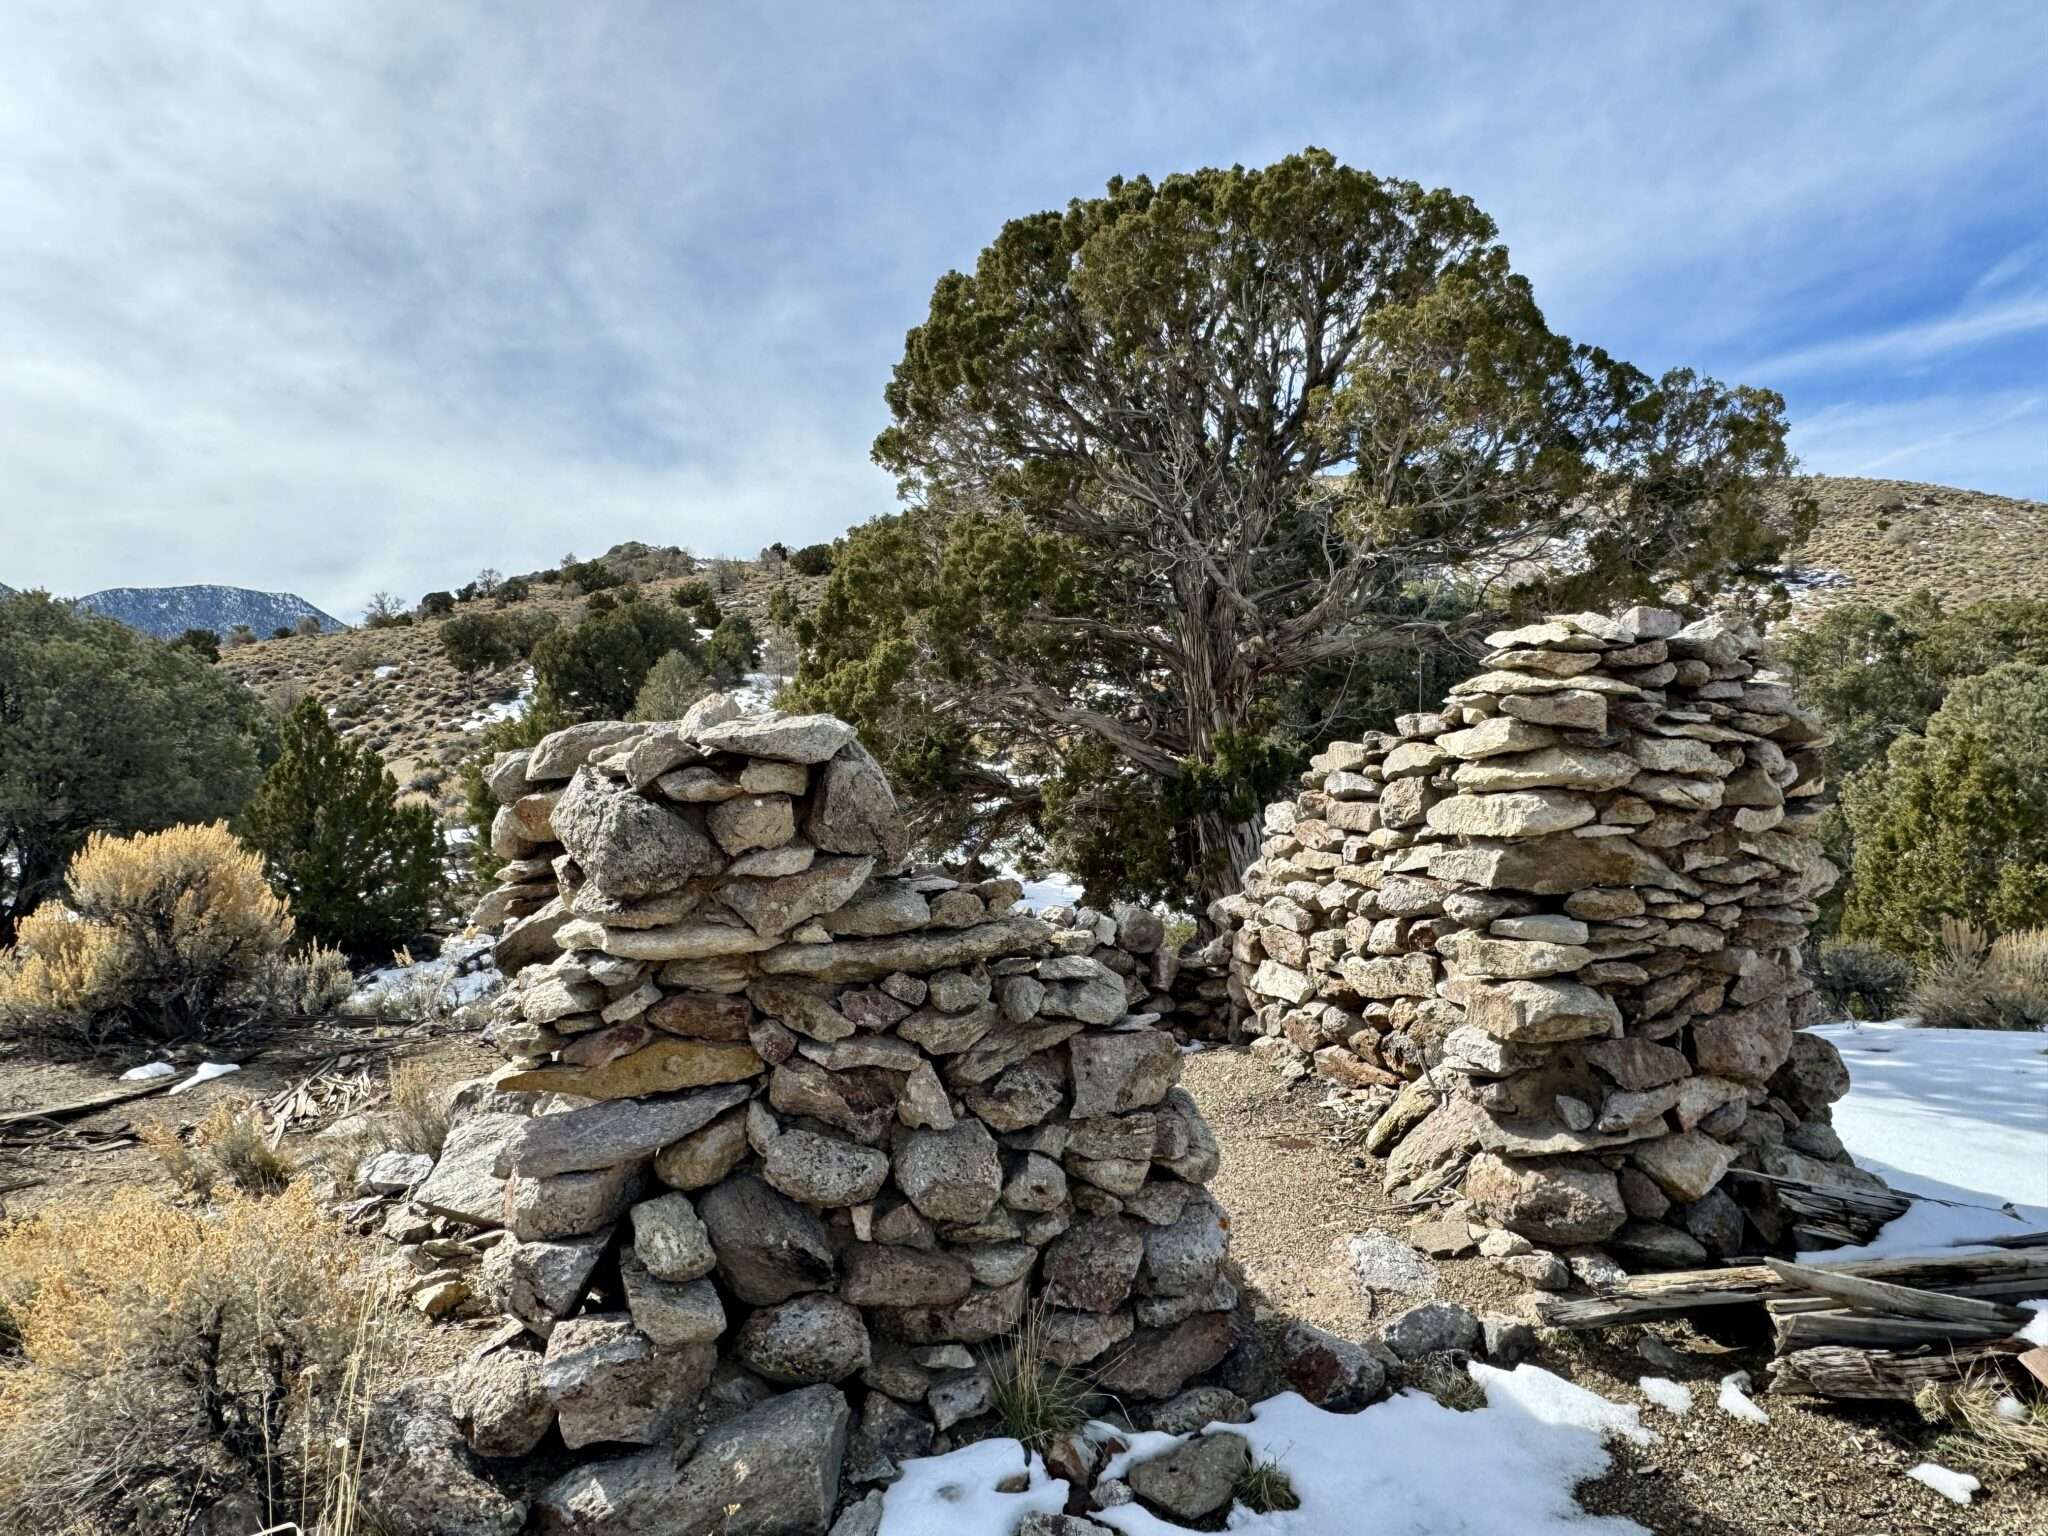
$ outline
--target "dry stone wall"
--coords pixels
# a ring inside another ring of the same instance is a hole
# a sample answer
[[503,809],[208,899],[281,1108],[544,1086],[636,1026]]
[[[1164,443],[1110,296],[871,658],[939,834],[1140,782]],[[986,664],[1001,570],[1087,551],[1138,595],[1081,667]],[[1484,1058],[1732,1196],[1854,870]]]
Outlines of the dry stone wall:
[[1086,906],[1049,906],[1039,914],[1051,930],[1051,943],[1058,953],[1086,955],[1123,977],[1133,1012],[1146,1014],[1181,1040],[1221,1041],[1229,1036],[1234,1014],[1229,981],[1230,941],[1226,934],[1205,942],[1168,943],[1168,924],[1154,910],[1121,903],[1108,913]]
[[1530,1248],[1600,1244],[1626,1261],[1676,1266],[1789,1241],[1789,1219],[1764,1180],[1728,1179],[1731,1169],[1849,1187],[1882,1183],[1850,1166],[1827,1119],[1848,1078],[1831,1044],[1801,1031],[1815,1010],[1798,951],[1836,872],[1813,839],[1823,785],[1818,724],[1763,667],[1754,638],[1715,619],[1688,624],[1669,610],[1635,608],[1615,618],[1580,613],[1489,636],[1486,670],[1456,686],[1440,712],[1401,717],[1394,734],[1330,746],[1305,774],[1302,794],[1268,809],[1261,858],[1212,915],[1234,932],[1232,986],[1262,1053],[1290,1072],[1329,1078],[1365,1125],[1395,1195],[1444,1201],[1536,1284],[1564,1284],[1564,1266]]
[[550,1431],[591,1457],[539,1499],[543,1529],[607,1532],[687,1526],[708,1494],[677,1449],[735,1411],[789,1399],[821,1488],[890,1476],[896,1462],[987,1426],[993,1351],[1030,1315],[1053,1362],[1088,1368],[1104,1391],[1137,1406],[1181,1395],[1233,1347],[1236,1293],[1224,1273],[1228,1223],[1203,1185],[1219,1165],[1216,1140],[1182,1089],[1177,1042],[1135,1006],[1155,991],[1159,941],[1139,916],[1055,927],[1017,908],[1020,886],[906,872],[906,840],[888,780],[845,723],[825,716],[746,715],[716,695],[677,724],[579,726],[492,765],[503,852],[520,860],[483,915],[510,923],[501,951],[519,972],[498,1001],[490,1035],[512,1064],[468,1099],[412,1209],[505,1233],[486,1251],[476,1288],[529,1331],[455,1406],[477,1454],[523,1455]]

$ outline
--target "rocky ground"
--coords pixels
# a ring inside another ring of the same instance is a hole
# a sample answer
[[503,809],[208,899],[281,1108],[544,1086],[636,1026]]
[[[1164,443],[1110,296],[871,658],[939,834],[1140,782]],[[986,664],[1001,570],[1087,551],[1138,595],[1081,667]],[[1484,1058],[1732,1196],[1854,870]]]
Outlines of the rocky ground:
[[[1682,1324],[1588,1335],[1545,1334],[1535,1362],[1617,1402],[1641,1404],[1660,1441],[1644,1450],[1616,1443],[1616,1470],[1580,1491],[1588,1510],[1629,1516],[1660,1536],[1870,1536],[1874,1533],[1969,1533],[1973,1536],[2041,1536],[2048,1531],[2048,1474],[1990,1480],[1968,1509],[1951,1505],[1903,1474],[1926,1457],[1935,1434],[1911,1410],[1868,1408],[1781,1397],[1760,1397],[1770,1425],[1739,1423],[1714,1405],[1721,1377],[1746,1368],[1761,1377],[1768,1341],[1720,1340]],[[1207,1117],[1223,1148],[1223,1164],[1210,1189],[1232,1215],[1232,1250],[1266,1317],[1298,1316],[1346,1337],[1366,1338],[1387,1318],[1433,1295],[1485,1313],[1516,1309],[1517,1292],[1491,1264],[1475,1258],[1429,1261],[1429,1290],[1363,1290],[1353,1277],[1346,1250],[1350,1235],[1375,1229],[1404,1234],[1415,1213],[1393,1204],[1380,1187],[1380,1163],[1338,1136],[1312,1079],[1290,1088],[1260,1062],[1235,1049],[1198,1052],[1187,1060],[1182,1081]],[[1695,1405],[1683,1420],[1650,1406],[1636,1382],[1658,1374],[1690,1386]]]
[[[1908,1409],[1862,1409],[1780,1397],[1760,1397],[1770,1425],[1737,1422],[1713,1405],[1718,1381],[1731,1370],[1759,1369],[1766,1352],[1679,1326],[1596,1335],[1545,1335],[1536,1363],[1618,1402],[1640,1404],[1659,1442],[1641,1449],[1616,1442],[1614,1471],[1580,1490],[1588,1511],[1628,1516],[1659,1536],[1907,1536],[2041,1536],[2048,1531],[2048,1475],[1992,1479],[1969,1509],[1950,1505],[1903,1474],[1928,1455],[1933,1435]],[[1379,1165],[1334,1130],[1314,1082],[1286,1085],[1262,1063],[1235,1049],[1209,1049],[1187,1057],[1183,1080],[1223,1144],[1223,1166],[1210,1188],[1232,1216],[1233,1254],[1267,1328],[1298,1318],[1351,1338],[1368,1338],[1385,1320],[1424,1299],[1449,1299],[1486,1314],[1515,1310],[1518,1292],[1497,1270],[1477,1258],[1426,1262],[1426,1288],[1365,1290],[1354,1280],[1346,1249],[1351,1235],[1375,1229],[1404,1234],[1414,1213],[1392,1205],[1380,1188]],[[422,1038],[380,1024],[347,1025],[349,1036],[274,1045],[246,1061],[243,1071],[178,1098],[150,1098],[73,1123],[86,1132],[199,1121],[225,1093],[263,1097],[294,1085],[341,1046],[372,1057],[423,1060],[438,1081],[452,1084],[493,1069],[499,1058],[465,1033]],[[152,1155],[135,1143],[99,1151],[61,1144],[0,1149],[8,1211],[18,1216],[53,1200],[88,1199],[119,1184],[171,1185]],[[108,1073],[88,1064],[62,1067],[0,1062],[0,1106],[17,1108],[105,1090]],[[423,1330],[409,1367],[424,1376],[444,1370],[482,1340],[484,1325],[441,1324]],[[1652,1407],[1635,1383],[1653,1373],[1690,1385],[1696,1406],[1681,1420]],[[284,1150],[311,1157],[311,1136],[295,1133]],[[1642,1351],[1673,1350],[1653,1364]],[[365,1238],[366,1255],[383,1247]]]

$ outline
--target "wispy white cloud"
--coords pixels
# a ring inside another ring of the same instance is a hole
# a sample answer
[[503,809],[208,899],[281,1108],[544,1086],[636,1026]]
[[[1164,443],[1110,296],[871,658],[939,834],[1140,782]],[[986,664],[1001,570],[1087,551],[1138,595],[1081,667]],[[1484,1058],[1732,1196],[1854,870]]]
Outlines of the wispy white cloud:
[[1989,304],[1970,304],[1938,318],[1849,336],[1768,358],[1754,364],[1749,371],[1758,378],[1772,381],[1796,375],[1836,371],[1869,364],[1919,365],[1957,351],[2048,330],[2048,292]]
[[[891,505],[889,481],[866,461],[888,371],[941,270],[968,263],[1005,218],[1094,192],[1110,174],[1268,160],[1313,141],[1374,170],[1457,187],[1492,211],[1555,324],[1655,368],[1690,361],[1768,383],[1745,359],[1889,337],[1934,374],[1962,333],[1938,331],[1961,245],[2012,252],[1947,319],[2013,325],[2042,294],[2027,232],[1992,227],[2048,200],[2048,171],[2029,147],[2048,138],[2048,34],[2032,5],[1676,8],[1155,4],[680,6],[637,0],[509,9],[475,0],[229,0],[199,11],[15,0],[0,32],[0,581],[78,591],[118,583],[214,580],[293,588],[347,616],[378,586],[415,594],[486,564],[515,569],[631,537],[728,552],[825,536]],[[1938,376],[1923,401],[1870,406],[1812,359],[1794,380],[1807,457],[1820,467],[1938,439],[1965,418]],[[2048,468],[1999,431],[1920,452],[1967,483],[2048,494]]]
[[2018,391],[1926,395],[1893,402],[1832,406],[1816,411],[1795,426],[1793,447],[1812,466],[1834,474],[1924,481],[1993,490],[2038,480],[2042,466],[2042,443],[2048,440],[2048,394]]

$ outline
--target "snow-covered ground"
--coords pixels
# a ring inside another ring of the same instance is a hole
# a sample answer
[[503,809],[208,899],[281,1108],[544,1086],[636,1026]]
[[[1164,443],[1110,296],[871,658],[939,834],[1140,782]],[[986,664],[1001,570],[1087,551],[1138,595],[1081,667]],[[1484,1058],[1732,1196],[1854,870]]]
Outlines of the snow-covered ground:
[[488,935],[474,938],[449,940],[438,957],[408,966],[386,966],[365,975],[342,1005],[343,1012],[361,1015],[393,1011],[446,1013],[489,996],[503,985],[505,979],[488,960],[481,967],[463,972],[462,968],[488,952],[494,942]]
[[1834,1107],[1834,1126],[1858,1164],[1878,1174],[1901,1192],[1925,1197],[1863,1248],[1828,1250],[1820,1262],[1943,1250],[1985,1238],[2048,1228],[2048,1033],[1926,1029],[1895,1023],[1826,1025],[1814,1030],[1835,1043],[1852,1077],[1849,1095]]
[[535,675],[530,667],[525,670],[520,687],[513,698],[492,703],[459,724],[458,728],[465,732],[475,732],[504,721],[522,718],[530,706],[535,684]]
[[[1258,1514],[1240,1505],[1233,1510],[1226,1529],[1249,1536],[1319,1536],[1352,1531],[1379,1536],[1638,1536],[1644,1528],[1624,1518],[1589,1516],[1574,1502],[1572,1488],[1608,1469],[1605,1433],[1646,1445],[1654,1439],[1635,1407],[1613,1403],[1530,1364],[1505,1372],[1476,1363],[1468,1367],[1487,1394],[1487,1407],[1461,1414],[1411,1390],[1352,1415],[1329,1414],[1290,1392],[1257,1405],[1250,1424],[1211,1426],[1245,1436],[1254,1459],[1277,1461],[1301,1501],[1299,1509]],[[997,1439],[910,1463],[885,1494],[880,1536],[1006,1536],[1027,1512],[1061,1510],[1067,1487],[1015,1440]],[[1133,1536],[1181,1536],[1182,1528],[1131,1502],[1094,1512],[1087,1518]],[[1104,1469],[1106,1476],[1171,1450],[1177,1437],[1148,1432]],[[1029,1487],[1014,1493],[997,1492],[998,1482],[1028,1472]]]

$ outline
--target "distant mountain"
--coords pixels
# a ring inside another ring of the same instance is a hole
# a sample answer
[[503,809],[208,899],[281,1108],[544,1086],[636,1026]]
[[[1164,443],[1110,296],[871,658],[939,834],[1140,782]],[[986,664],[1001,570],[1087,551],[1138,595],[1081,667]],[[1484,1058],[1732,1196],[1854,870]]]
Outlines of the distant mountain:
[[191,585],[187,586],[142,588],[124,587],[108,589],[78,599],[78,607],[107,616],[162,639],[175,639],[187,629],[208,629],[224,637],[237,625],[245,625],[259,638],[269,638],[278,628],[294,628],[300,619],[311,615],[327,633],[348,627],[294,594],[264,592],[222,585]]

